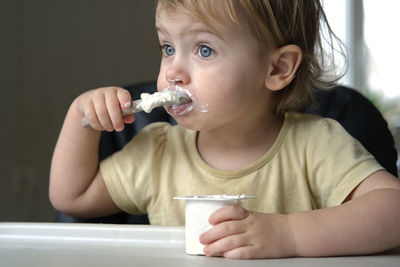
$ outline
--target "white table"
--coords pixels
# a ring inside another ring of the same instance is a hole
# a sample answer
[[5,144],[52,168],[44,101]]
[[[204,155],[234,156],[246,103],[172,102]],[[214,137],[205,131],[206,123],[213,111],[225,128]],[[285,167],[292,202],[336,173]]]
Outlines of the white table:
[[211,258],[203,256],[189,256],[184,253],[184,227],[160,227],[144,225],[118,225],[84,224],[44,223],[0,223],[0,266],[12,267],[16,266],[43,267],[49,266],[53,267],[66,266],[83,267],[94,266],[98,267],[105,266],[109,267],[126,266],[163,266],[187,266],[191,267],[200,266],[214,267],[237,266],[347,266],[355,267],[362,266],[400,266],[400,249],[396,249],[381,255],[354,257],[308,258],[300,258],[257,260],[232,260],[221,258]]

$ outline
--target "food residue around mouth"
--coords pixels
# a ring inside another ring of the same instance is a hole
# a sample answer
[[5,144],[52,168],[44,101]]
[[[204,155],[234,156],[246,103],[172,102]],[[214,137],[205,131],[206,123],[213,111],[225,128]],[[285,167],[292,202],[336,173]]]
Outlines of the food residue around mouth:
[[168,111],[171,111],[172,115],[181,115],[185,114],[194,109],[198,110],[202,113],[207,113],[208,111],[207,106],[208,108],[208,104],[200,104],[197,97],[192,93],[188,90],[175,84],[176,83],[171,83],[169,86],[163,89],[163,92],[173,91],[177,91],[187,95],[191,98],[192,102],[191,102],[186,105],[177,104],[171,105]]
[[188,95],[184,93],[176,91],[165,91],[163,92],[157,92],[152,94],[146,93],[142,93],[141,96],[141,107],[145,112],[149,113],[156,107],[166,105],[175,105],[179,104],[183,102],[189,102],[190,100]]

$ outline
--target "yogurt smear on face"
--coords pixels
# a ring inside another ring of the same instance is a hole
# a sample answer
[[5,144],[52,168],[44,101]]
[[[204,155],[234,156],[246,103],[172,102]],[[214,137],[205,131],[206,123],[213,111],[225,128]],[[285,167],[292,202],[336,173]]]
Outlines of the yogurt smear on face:
[[206,113],[208,112],[207,108],[208,104],[199,104],[199,103],[196,97],[188,90],[174,84],[171,84],[171,85],[163,89],[163,92],[168,91],[177,91],[187,95],[192,99],[192,101],[187,103],[181,104],[176,104],[166,107],[167,112],[172,115],[177,115],[175,116],[183,115],[193,110],[194,109],[198,110],[202,113]]
[[[194,106],[194,102],[192,101],[191,102],[180,104],[174,104],[170,106],[166,107],[167,112],[172,115],[183,115],[193,110]],[[192,100],[193,95],[189,90],[173,84],[163,89],[162,92],[172,92],[176,91],[189,96]]]

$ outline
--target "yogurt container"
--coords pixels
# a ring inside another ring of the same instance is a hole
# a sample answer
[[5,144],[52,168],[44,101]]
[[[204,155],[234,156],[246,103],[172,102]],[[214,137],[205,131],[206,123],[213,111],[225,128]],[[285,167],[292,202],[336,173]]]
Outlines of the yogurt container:
[[211,214],[218,209],[224,206],[233,205],[238,205],[242,206],[245,199],[254,198],[256,196],[236,195],[200,195],[196,196],[185,196],[173,197],[177,200],[185,200],[185,232],[186,254],[193,255],[204,255],[204,245],[200,243],[199,239],[200,235],[211,228],[213,226],[208,221]]

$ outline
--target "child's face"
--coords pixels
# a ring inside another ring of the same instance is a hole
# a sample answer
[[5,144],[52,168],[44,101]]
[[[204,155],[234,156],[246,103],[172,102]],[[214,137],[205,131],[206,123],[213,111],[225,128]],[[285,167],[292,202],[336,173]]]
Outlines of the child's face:
[[190,92],[193,102],[186,104],[193,108],[190,112],[180,112],[185,106],[175,109],[170,108],[166,109],[176,120],[180,124],[188,128],[199,130],[210,130],[222,127],[237,126],[238,122],[249,119],[254,120],[254,116],[263,117],[268,112],[269,94],[264,85],[267,72],[265,61],[260,60],[258,44],[248,28],[240,28],[232,23],[224,23],[217,21],[211,21],[216,31],[192,17],[176,12],[171,14],[164,11],[158,11],[156,17],[156,27],[162,51],[162,57],[158,82],[158,90],[162,91],[170,85],[173,79],[176,85]]

